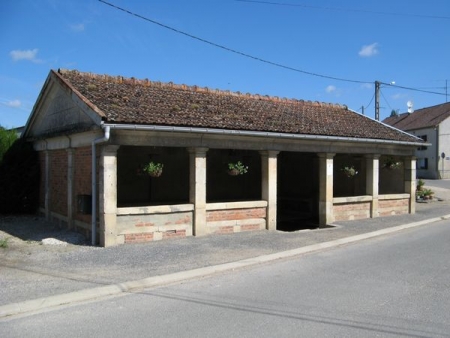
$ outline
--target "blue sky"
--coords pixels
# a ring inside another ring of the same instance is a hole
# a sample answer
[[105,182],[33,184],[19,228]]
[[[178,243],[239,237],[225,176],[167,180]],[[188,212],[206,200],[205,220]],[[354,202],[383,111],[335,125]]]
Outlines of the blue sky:
[[395,80],[395,85],[381,85],[380,118],[388,117],[393,109],[402,112],[407,110],[406,101],[412,101],[417,109],[446,102],[446,96],[409,90],[400,87],[412,88],[445,94],[446,79],[450,87],[450,0],[413,1],[409,0],[350,0],[342,1],[320,0],[241,1],[229,0],[107,0],[113,4],[141,16],[177,30],[235,51],[217,47],[116,9],[97,0],[2,0],[0,4],[0,125],[6,128],[24,126],[50,69],[64,68],[103,74],[116,75],[265,95],[343,104],[360,113],[363,105],[367,116],[374,117],[374,80],[388,84]]

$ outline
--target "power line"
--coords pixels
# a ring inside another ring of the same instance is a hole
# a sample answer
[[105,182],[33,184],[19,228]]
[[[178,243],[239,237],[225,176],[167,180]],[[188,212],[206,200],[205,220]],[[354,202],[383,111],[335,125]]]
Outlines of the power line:
[[387,104],[392,111],[393,109],[390,105],[383,93],[381,90],[380,92],[384,99]]
[[402,86],[397,85],[389,83],[380,82],[380,84],[387,85],[387,86],[399,88],[409,90],[426,93],[440,95],[447,95],[444,93],[437,92],[431,91],[430,91],[414,88]]
[[155,24],[172,31],[202,42],[227,51],[258,61],[275,66],[281,68],[313,76],[339,81],[355,83],[366,84],[373,83],[368,81],[363,81],[348,79],[330,76],[312,72],[307,71],[288,66],[275,62],[271,61],[255,56],[242,52],[236,50],[216,43],[193,35],[161,23],[143,16],[120,7],[103,0],[97,0],[100,2],[110,6],[116,9],[138,18]]
[[281,6],[298,7],[314,9],[319,9],[337,11],[342,11],[353,12],[374,14],[383,15],[401,16],[422,18],[433,19],[442,19],[449,20],[450,17],[446,16],[429,15],[421,14],[404,13],[392,12],[387,12],[367,10],[359,9],[346,8],[332,7],[328,7],[308,5],[288,3],[276,2],[268,1],[246,0],[236,0],[234,1],[241,2],[254,3]]
[[[98,0],[98,1],[111,7],[146,21],[193,39],[227,51],[236,54],[264,63],[281,68],[312,76],[324,78],[338,81],[363,84],[372,84],[374,81],[365,81],[341,78],[317,73],[311,72],[288,66],[268,60],[242,52],[236,50],[219,44],[193,35],[172,27],[146,17],[110,3],[104,0]],[[447,95],[444,93],[440,93],[401,86],[375,81],[381,84],[408,90],[440,95]],[[235,0],[238,1],[245,1],[256,2],[258,1],[242,0]]]
[[370,106],[373,101],[373,100],[375,97],[375,93],[374,93],[370,101],[364,109],[366,109]]

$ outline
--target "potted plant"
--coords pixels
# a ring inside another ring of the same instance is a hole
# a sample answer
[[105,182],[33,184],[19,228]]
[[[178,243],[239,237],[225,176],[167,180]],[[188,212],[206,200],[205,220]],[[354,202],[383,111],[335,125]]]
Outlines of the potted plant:
[[142,171],[148,174],[149,176],[154,177],[160,177],[162,173],[164,164],[160,163],[151,161],[143,166]]
[[232,162],[228,163],[228,174],[233,176],[242,175],[248,172],[248,166],[246,166],[240,161],[236,161],[238,162]]
[[434,192],[430,189],[424,189],[423,192],[423,198],[426,200],[432,200],[433,198]]
[[347,177],[351,178],[357,175],[358,173],[354,167],[355,166],[346,166],[341,169]]
[[389,169],[392,170],[401,168],[402,162],[398,161],[395,161],[393,157],[388,157],[383,163],[383,168]]
[[416,190],[418,191],[422,191],[424,187],[425,183],[422,179],[419,179],[417,183],[417,185]]

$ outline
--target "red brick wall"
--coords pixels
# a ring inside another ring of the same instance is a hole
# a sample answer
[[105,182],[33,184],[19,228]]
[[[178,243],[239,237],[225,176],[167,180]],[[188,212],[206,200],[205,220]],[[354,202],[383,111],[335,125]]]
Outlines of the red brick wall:
[[[68,157],[68,152],[64,149],[62,150],[53,150],[49,151],[49,160],[50,170],[49,174],[50,184],[50,211],[63,216],[67,216],[67,185]],[[91,195],[91,146],[82,148],[75,148],[73,158],[74,173],[73,182],[73,203],[72,207],[74,212],[74,219],[87,223],[91,223],[91,216],[77,213],[77,195]],[[44,150],[39,152],[40,170],[41,168],[39,206],[45,209],[45,186],[46,164],[45,160],[46,156]]]
[[73,185],[74,203],[73,207],[75,219],[83,222],[90,223],[91,221],[91,215],[81,214],[77,212],[77,195],[91,195],[92,191],[91,179],[92,171],[91,147],[85,147],[83,148],[76,148],[74,153],[73,162],[74,170]]
[[67,216],[67,172],[68,168],[67,161],[67,150],[54,150],[49,152],[50,158],[49,160],[50,164],[50,211],[62,215]]
[[221,210],[207,211],[207,222],[223,221],[230,220],[240,220],[258,218],[266,218],[266,208],[252,208],[250,209],[239,209]]
[[39,153],[40,171],[40,182],[39,203],[39,207],[43,209],[45,208],[45,181],[46,169],[45,160],[46,156],[44,151],[40,151]]
[[341,221],[350,220],[363,219],[370,218],[370,206],[371,206],[370,202],[362,202],[360,203],[354,203],[334,204],[333,209],[334,217],[335,221]]
[[140,233],[136,234],[126,234],[125,237],[125,243],[139,243],[148,242],[153,240],[153,233]]
[[165,239],[171,239],[175,238],[186,237],[186,231],[184,230],[178,230],[174,231],[170,231],[164,232],[162,238]]
[[[124,234],[125,240],[125,244],[132,243],[140,243],[149,242],[154,240],[154,234],[153,232],[150,232],[146,233]],[[186,230],[174,230],[172,231],[167,231],[162,233],[162,240],[178,238],[186,237]]]
[[[246,222],[242,224],[238,221],[254,219],[259,220],[266,218],[266,208],[243,208],[241,209],[215,210],[208,211],[206,216],[207,222],[211,228],[212,232],[218,234],[226,234],[235,232],[236,228],[241,232],[246,231],[253,231],[261,229],[261,222],[256,222],[253,224]],[[225,222],[227,221],[237,221],[235,225],[221,225],[220,222]]]
[[[259,224],[246,224],[244,225],[240,225],[240,230],[241,232],[248,231],[256,231],[261,229],[261,228]],[[213,233],[218,234],[227,234],[234,233],[234,226],[221,226],[217,228],[217,230]]]
[[380,200],[379,203],[379,215],[381,216],[385,216],[396,215],[405,214],[409,213],[409,200],[407,199],[398,199],[396,200]]

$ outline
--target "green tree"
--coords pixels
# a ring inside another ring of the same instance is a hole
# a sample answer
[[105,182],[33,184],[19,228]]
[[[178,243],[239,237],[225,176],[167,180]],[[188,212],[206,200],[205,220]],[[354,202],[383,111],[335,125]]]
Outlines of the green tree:
[[391,117],[399,116],[398,115],[398,109],[397,111],[393,109],[392,110],[390,116]]
[[40,170],[39,155],[33,148],[33,144],[22,138],[18,138],[7,151],[0,162],[0,214],[21,214],[26,213],[31,214],[35,213],[38,207],[39,200]]
[[7,151],[18,138],[17,134],[15,130],[8,130],[0,126],[0,163],[2,160],[4,155]]

